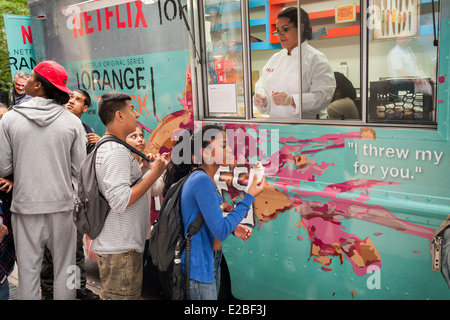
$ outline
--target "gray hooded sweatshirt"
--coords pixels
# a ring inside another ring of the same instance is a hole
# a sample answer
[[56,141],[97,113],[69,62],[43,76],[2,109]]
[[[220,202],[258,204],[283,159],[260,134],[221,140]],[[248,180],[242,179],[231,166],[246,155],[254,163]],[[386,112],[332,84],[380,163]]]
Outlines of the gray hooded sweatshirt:
[[12,212],[23,214],[42,214],[69,211],[73,209],[74,190],[72,183],[78,175],[78,171],[82,161],[86,157],[85,133],[80,119],[52,99],[34,97],[34,98],[17,106],[11,111],[6,113],[0,121],[0,177],[6,177],[14,173],[13,201],[11,207]]

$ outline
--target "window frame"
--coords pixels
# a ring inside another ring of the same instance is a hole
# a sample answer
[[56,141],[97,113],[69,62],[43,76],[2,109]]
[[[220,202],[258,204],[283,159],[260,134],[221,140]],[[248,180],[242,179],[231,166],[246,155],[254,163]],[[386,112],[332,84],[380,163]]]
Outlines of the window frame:
[[[192,82],[194,114],[195,121],[227,123],[262,124],[289,125],[311,125],[344,127],[348,126],[369,127],[379,127],[430,130],[436,131],[438,125],[439,105],[438,101],[439,91],[438,83],[435,84],[435,98],[432,104],[436,111],[434,122],[425,124],[418,123],[384,122],[370,122],[368,118],[369,92],[369,49],[370,39],[367,19],[362,18],[369,15],[368,9],[371,0],[360,0],[360,82],[361,120],[315,119],[302,119],[302,107],[297,119],[275,119],[268,117],[253,117],[253,111],[251,69],[251,49],[249,39],[250,31],[249,0],[240,0],[240,12],[241,26],[244,90],[244,117],[212,116],[208,115],[208,80],[207,76],[205,32],[204,21],[204,0],[188,0],[190,22],[194,31],[191,41],[191,56],[195,57],[193,61]],[[439,70],[440,40],[440,35],[442,16],[442,3],[439,1],[436,23],[438,27],[438,38],[436,70]],[[301,91],[301,52],[299,58],[299,83]],[[298,9],[301,5],[302,0],[296,0]],[[298,13],[298,26],[302,22]],[[299,45],[300,43],[300,32],[299,34]]]

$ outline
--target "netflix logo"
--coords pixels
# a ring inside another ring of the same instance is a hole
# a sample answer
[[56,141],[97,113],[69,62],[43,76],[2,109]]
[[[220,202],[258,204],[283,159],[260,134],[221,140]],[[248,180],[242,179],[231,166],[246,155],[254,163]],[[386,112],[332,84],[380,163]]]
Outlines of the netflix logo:
[[22,39],[24,45],[28,44],[27,43],[27,42],[31,44],[33,43],[32,35],[31,30],[31,26],[26,26],[22,25],[21,27]]
[[[69,28],[74,30],[74,38],[75,38],[104,30],[109,30],[112,28],[122,29],[120,28],[137,28],[141,26],[147,29],[148,25],[142,10],[143,3],[140,1],[136,1],[131,3],[126,3],[126,8],[121,9],[119,5],[112,7],[107,7],[103,9],[98,9],[92,12],[76,13],[69,18],[67,25]],[[126,18],[121,18],[120,15],[121,10],[126,11]],[[95,23],[91,20],[94,14],[97,18],[97,22]],[[136,11],[132,15],[132,4],[134,4]]]
[[[73,13],[67,20],[67,27],[74,32],[74,38],[85,36],[96,32],[100,32],[104,30],[128,28],[148,28],[148,23],[143,11],[143,4],[148,4],[148,1],[136,1],[127,3],[126,2],[125,7],[118,5],[81,13],[79,8],[75,6],[71,9]],[[179,4],[176,0],[158,0],[157,4],[159,16],[159,25],[177,20],[182,21],[182,11],[187,11],[187,6]]]

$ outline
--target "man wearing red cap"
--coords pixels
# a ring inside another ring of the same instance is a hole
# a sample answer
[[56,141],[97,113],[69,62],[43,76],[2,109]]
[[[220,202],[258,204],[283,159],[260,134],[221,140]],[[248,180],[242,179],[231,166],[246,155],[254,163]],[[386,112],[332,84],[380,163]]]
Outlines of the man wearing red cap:
[[55,61],[43,61],[34,68],[25,86],[25,92],[34,98],[17,106],[11,111],[4,115],[0,125],[0,178],[14,173],[13,198],[11,208],[19,278],[19,298],[28,300],[39,299],[40,273],[45,245],[52,253],[54,269],[54,299],[75,299],[76,285],[75,247],[76,231],[72,218],[74,192],[72,183],[86,154],[83,128],[80,119],[64,108],[63,104],[67,103],[70,91],[66,86],[68,76],[66,70]]

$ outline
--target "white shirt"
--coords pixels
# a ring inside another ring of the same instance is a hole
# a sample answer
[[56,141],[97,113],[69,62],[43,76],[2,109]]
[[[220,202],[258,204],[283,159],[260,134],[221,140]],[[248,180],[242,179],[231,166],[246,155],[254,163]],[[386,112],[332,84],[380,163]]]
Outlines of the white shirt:
[[[264,95],[268,98],[268,104],[263,108],[259,108],[261,112],[266,113],[275,118],[291,118],[299,114],[300,102],[298,69],[299,71],[299,59],[298,57],[299,47],[295,47],[289,56],[286,48],[272,56],[263,68],[261,76],[255,85],[255,92]],[[302,112],[303,118],[316,118],[316,114],[320,114],[320,118],[326,118],[326,108],[331,101],[336,87],[334,73],[325,55],[308,44],[306,40],[301,44],[302,62]],[[281,91],[286,92],[292,95],[296,106],[278,106],[273,103],[271,96],[271,91]]]
[[111,254],[123,253],[134,249],[138,252],[143,252],[149,223],[149,217],[150,211],[147,193],[146,193],[131,205],[127,208],[128,203],[131,196],[131,185],[141,177],[142,173],[138,162],[129,150],[124,146],[112,141],[103,144],[98,148],[95,167],[100,190],[108,202],[111,208],[100,235],[93,241],[92,248],[96,253]]
[[[388,64],[390,76],[394,78],[406,78],[408,73],[410,77],[420,78],[426,78],[424,73],[418,64],[414,52],[408,47],[403,47],[397,44],[388,54]],[[414,83],[414,87],[415,93],[419,93],[419,92],[430,95],[432,94],[432,88],[427,79],[423,79],[423,81]]]
[[397,70],[403,69],[412,76],[418,76],[422,77],[423,75],[421,71],[418,66],[416,58],[414,54],[411,49],[407,47],[402,47],[397,45],[388,53],[388,64],[389,68],[390,76],[396,78],[401,78],[406,76]]

